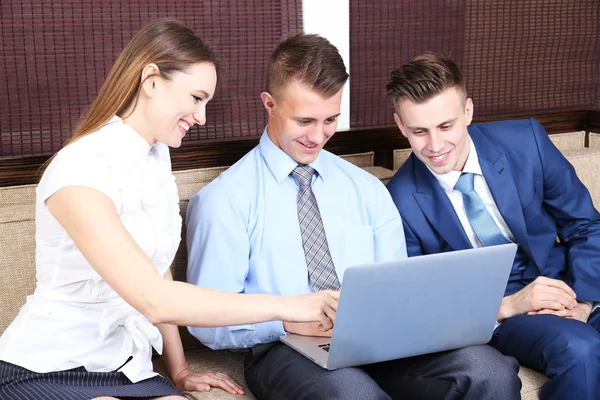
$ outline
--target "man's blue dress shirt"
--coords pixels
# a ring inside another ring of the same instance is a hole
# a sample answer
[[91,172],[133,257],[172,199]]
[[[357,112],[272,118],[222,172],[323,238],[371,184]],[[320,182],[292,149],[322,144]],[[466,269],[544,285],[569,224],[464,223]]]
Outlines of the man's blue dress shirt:
[[[310,285],[300,231],[297,210],[298,185],[290,174],[298,164],[269,139],[266,128],[258,146],[192,197],[187,210],[188,282],[211,289],[239,293],[261,293],[290,296],[307,294],[313,291]],[[376,177],[323,149],[311,165],[316,171],[312,186],[321,214],[331,255],[342,286],[344,270],[349,266],[364,263],[402,258],[407,257],[402,221],[388,191]],[[202,328],[190,327],[189,331],[204,344],[213,349],[251,347],[257,344],[275,341],[285,333],[281,320],[261,323],[218,328]]]

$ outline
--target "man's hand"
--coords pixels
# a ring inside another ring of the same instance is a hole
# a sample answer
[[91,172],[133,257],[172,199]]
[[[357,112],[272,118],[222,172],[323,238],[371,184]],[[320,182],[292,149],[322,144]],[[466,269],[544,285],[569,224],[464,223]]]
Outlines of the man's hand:
[[323,327],[318,323],[315,322],[303,323],[283,322],[283,327],[285,331],[289,333],[293,333],[305,336],[332,337],[332,330],[328,330],[325,332]]
[[526,314],[532,312],[536,313],[542,310],[550,310],[554,311],[573,310],[577,305],[575,292],[563,281],[540,276],[520,291],[512,295],[504,297],[498,315],[498,321],[500,322],[515,315]]
[[565,318],[578,320],[584,323],[587,323],[592,310],[591,306],[587,303],[583,302],[578,302],[576,306],[572,309],[568,309],[558,310],[545,309],[535,312],[529,312],[528,315],[536,315],[549,314],[559,316]]

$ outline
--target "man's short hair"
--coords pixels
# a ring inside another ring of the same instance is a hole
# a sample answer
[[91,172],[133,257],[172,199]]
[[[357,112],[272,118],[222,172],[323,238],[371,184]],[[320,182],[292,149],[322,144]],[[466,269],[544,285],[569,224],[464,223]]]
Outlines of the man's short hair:
[[325,98],[329,98],[341,90],[349,77],[342,58],[337,49],[326,39],[318,35],[298,33],[289,36],[277,45],[270,57],[267,70],[267,92],[276,97],[282,87],[294,80],[298,80],[305,85]]
[[391,99],[396,107],[399,101],[403,99],[407,99],[415,103],[422,103],[441,93],[446,90],[454,87],[462,91],[466,101],[466,89],[459,66],[447,56],[433,53],[427,53],[416,57],[406,64],[398,68],[393,69],[390,74],[390,78],[386,86],[386,91],[387,97]]

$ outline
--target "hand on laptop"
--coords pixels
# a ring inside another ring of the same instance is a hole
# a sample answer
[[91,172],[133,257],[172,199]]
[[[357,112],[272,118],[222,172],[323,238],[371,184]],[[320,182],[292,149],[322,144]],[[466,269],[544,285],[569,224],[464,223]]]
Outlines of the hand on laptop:
[[560,311],[563,310],[573,310],[577,305],[575,292],[563,281],[540,276],[520,291],[512,295],[504,297],[498,315],[498,321],[500,322],[507,318],[521,314],[536,314],[542,310]]
[[283,327],[286,332],[291,333],[307,336],[330,337],[332,336],[332,329],[328,329],[325,331],[324,327],[320,324],[315,322],[301,323],[288,322],[284,322]]
[[313,323],[316,328],[318,326],[322,333],[332,329],[336,314],[339,297],[339,291],[333,291],[327,290],[305,295],[289,297],[283,297],[281,321],[284,321],[284,328],[286,323],[294,322],[303,323]]

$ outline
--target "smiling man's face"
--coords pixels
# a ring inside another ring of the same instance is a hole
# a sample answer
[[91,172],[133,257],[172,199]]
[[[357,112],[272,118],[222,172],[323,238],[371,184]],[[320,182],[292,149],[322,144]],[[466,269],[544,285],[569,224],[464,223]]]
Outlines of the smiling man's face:
[[316,158],[327,141],[335,134],[341,107],[342,90],[327,98],[322,96],[297,80],[293,80],[279,91],[276,96],[266,92],[261,93],[261,97],[269,115],[267,132],[271,141],[297,162],[304,165],[312,163]]
[[467,126],[471,123],[473,114],[473,105],[470,98],[465,99],[465,95],[462,91],[455,88],[450,88],[422,103],[415,103],[405,98],[398,101],[396,105],[395,121],[404,136],[408,139],[414,154],[432,170],[437,173],[442,174],[455,170],[462,171],[469,154],[470,144],[468,138]]

